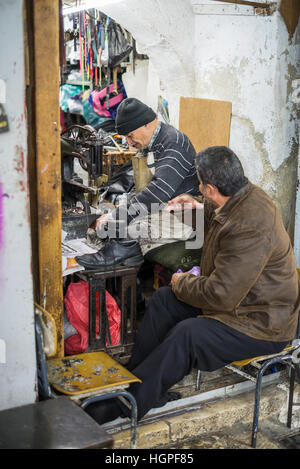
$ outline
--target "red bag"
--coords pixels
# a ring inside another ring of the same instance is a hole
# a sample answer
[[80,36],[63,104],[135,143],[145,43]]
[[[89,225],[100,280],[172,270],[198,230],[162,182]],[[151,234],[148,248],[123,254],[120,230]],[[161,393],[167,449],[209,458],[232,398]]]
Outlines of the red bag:
[[[89,336],[89,286],[87,282],[79,281],[79,282],[70,284],[67,290],[64,300],[67,316],[73,327],[77,330],[78,334],[73,335],[65,340],[65,354],[70,355],[82,353],[88,348]],[[106,291],[105,299],[112,345],[118,345],[120,341],[121,312],[114,298]],[[97,312],[96,321],[96,334],[99,334],[99,294],[97,291],[96,298]]]

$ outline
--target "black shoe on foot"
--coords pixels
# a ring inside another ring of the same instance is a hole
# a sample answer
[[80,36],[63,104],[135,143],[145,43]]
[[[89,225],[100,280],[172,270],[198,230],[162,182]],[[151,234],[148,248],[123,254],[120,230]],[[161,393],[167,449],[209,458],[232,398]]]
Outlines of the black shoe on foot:
[[93,418],[100,425],[114,420],[119,417],[123,417],[124,416],[116,400],[116,399],[103,400],[105,401],[96,402],[91,404],[86,407],[85,412]]
[[130,240],[121,241],[114,239],[110,239],[105,243],[104,247],[94,254],[88,254],[75,258],[78,264],[85,267],[88,270],[105,270],[108,268],[122,266],[136,266],[143,263],[144,259],[138,242]]
[[173,391],[168,391],[165,395],[160,398],[158,402],[154,405],[154,408],[157,408],[162,407],[168,403],[169,402],[177,400],[182,398],[182,397],[181,393]]

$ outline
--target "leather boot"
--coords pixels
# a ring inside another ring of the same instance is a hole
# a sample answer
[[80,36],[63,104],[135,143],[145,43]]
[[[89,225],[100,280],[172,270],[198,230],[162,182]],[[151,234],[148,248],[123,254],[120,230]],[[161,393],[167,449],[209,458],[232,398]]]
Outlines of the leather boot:
[[133,240],[124,240],[110,239],[105,242],[105,246],[96,253],[92,254],[88,254],[75,258],[78,264],[85,267],[88,270],[105,270],[108,268],[122,266],[136,266],[142,264],[144,260],[139,243]]
[[123,417],[121,409],[118,404],[116,399],[107,400],[90,404],[84,411],[93,418],[97,423],[101,425],[107,422],[112,421],[119,417]]

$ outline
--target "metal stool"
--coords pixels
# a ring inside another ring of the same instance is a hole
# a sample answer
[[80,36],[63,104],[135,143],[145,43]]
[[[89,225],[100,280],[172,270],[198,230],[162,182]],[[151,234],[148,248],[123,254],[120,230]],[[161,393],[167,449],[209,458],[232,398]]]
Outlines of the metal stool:
[[141,383],[140,379],[135,376],[105,352],[86,353],[58,358],[56,354],[57,337],[55,323],[51,315],[39,305],[35,305],[35,325],[38,362],[39,392],[41,399],[57,399],[59,394],[67,395],[85,410],[88,405],[97,402],[112,399],[120,399],[130,409],[131,419],[131,448],[136,449],[137,405],[134,397],[127,389],[131,383]]
[[[291,368],[289,383],[289,398],[288,411],[287,426],[291,429],[292,411],[292,407],[300,404],[293,402],[294,387],[296,375],[300,383],[300,368],[298,356],[300,349],[300,345],[298,340],[295,340],[293,345],[287,347],[281,352],[277,354],[257,357],[234,362],[226,366],[225,367],[255,383],[255,398],[253,418],[251,447],[256,448],[258,427],[261,390],[263,377],[268,368],[276,364],[281,363],[287,365]],[[241,369],[247,365],[251,365],[259,370],[257,376],[255,377]],[[198,370],[197,375],[196,390],[200,390],[201,380],[201,371]]]

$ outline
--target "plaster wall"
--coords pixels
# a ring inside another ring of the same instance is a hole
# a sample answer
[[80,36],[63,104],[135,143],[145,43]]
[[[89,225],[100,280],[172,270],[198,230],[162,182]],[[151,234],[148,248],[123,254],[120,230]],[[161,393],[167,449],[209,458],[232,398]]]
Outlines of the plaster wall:
[[0,133],[0,410],[21,406],[35,401],[36,367],[33,304],[33,288],[31,268],[31,253],[28,180],[27,171],[27,142],[25,94],[23,17],[23,0],[0,0],[0,70],[1,99],[9,121],[9,132]]
[[151,60],[137,60],[135,67],[135,73],[131,70],[127,69],[127,72],[122,77],[128,97],[134,97],[148,103],[147,104],[156,111],[158,103],[158,96],[164,94],[164,90],[161,84],[159,76],[156,71]]
[[[194,30],[195,20],[190,0],[119,0],[110,5],[104,3],[102,7],[99,3],[101,10],[131,32],[137,43],[137,48],[139,53],[148,55],[149,61],[148,82],[145,86],[144,102],[156,109],[158,96],[163,95],[171,105],[169,109],[171,123],[178,126],[179,99],[181,95],[192,96],[194,91]],[[127,92],[130,97],[135,90],[129,85]],[[163,89],[160,90],[161,82]],[[138,90],[142,89],[138,86]]]
[[197,14],[195,32],[195,81],[195,96],[205,98],[231,101],[233,106],[230,142],[230,146],[241,159],[246,172],[251,181],[263,187],[281,210],[286,227],[290,227],[294,208],[297,171],[298,137],[297,105],[293,100],[293,83],[300,72],[300,31],[299,24],[294,36],[290,39],[285,23],[277,10],[272,16],[265,16],[234,14]]
[[[148,78],[145,70],[143,87],[129,87],[129,95],[134,96],[138,89],[139,98],[156,108],[157,95],[161,94],[169,101],[170,120],[173,125],[178,126],[180,96],[204,98],[231,101],[233,106],[230,145],[240,158],[250,180],[264,188],[280,209],[286,226],[292,235],[292,223],[295,206],[295,192],[297,173],[297,160],[299,143],[297,114],[299,106],[293,100],[294,84],[300,73],[300,25],[291,39],[278,8],[271,16],[255,15],[252,8],[207,0],[121,0],[109,6],[105,5],[101,9],[130,31],[136,39],[139,51],[150,56]],[[162,81],[164,86],[163,94],[157,85]],[[197,7],[201,7],[201,13],[197,12]],[[273,4],[280,5],[280,0]]]
[[[300,191],[299,182],[297,184],[296,197],[296,203],[295,218],[294,247],[294,251],[296,262],[297,267],[300,268]],[[298,181],[299,181],[300,175],[300,148],[299,146],[298,163]]]

